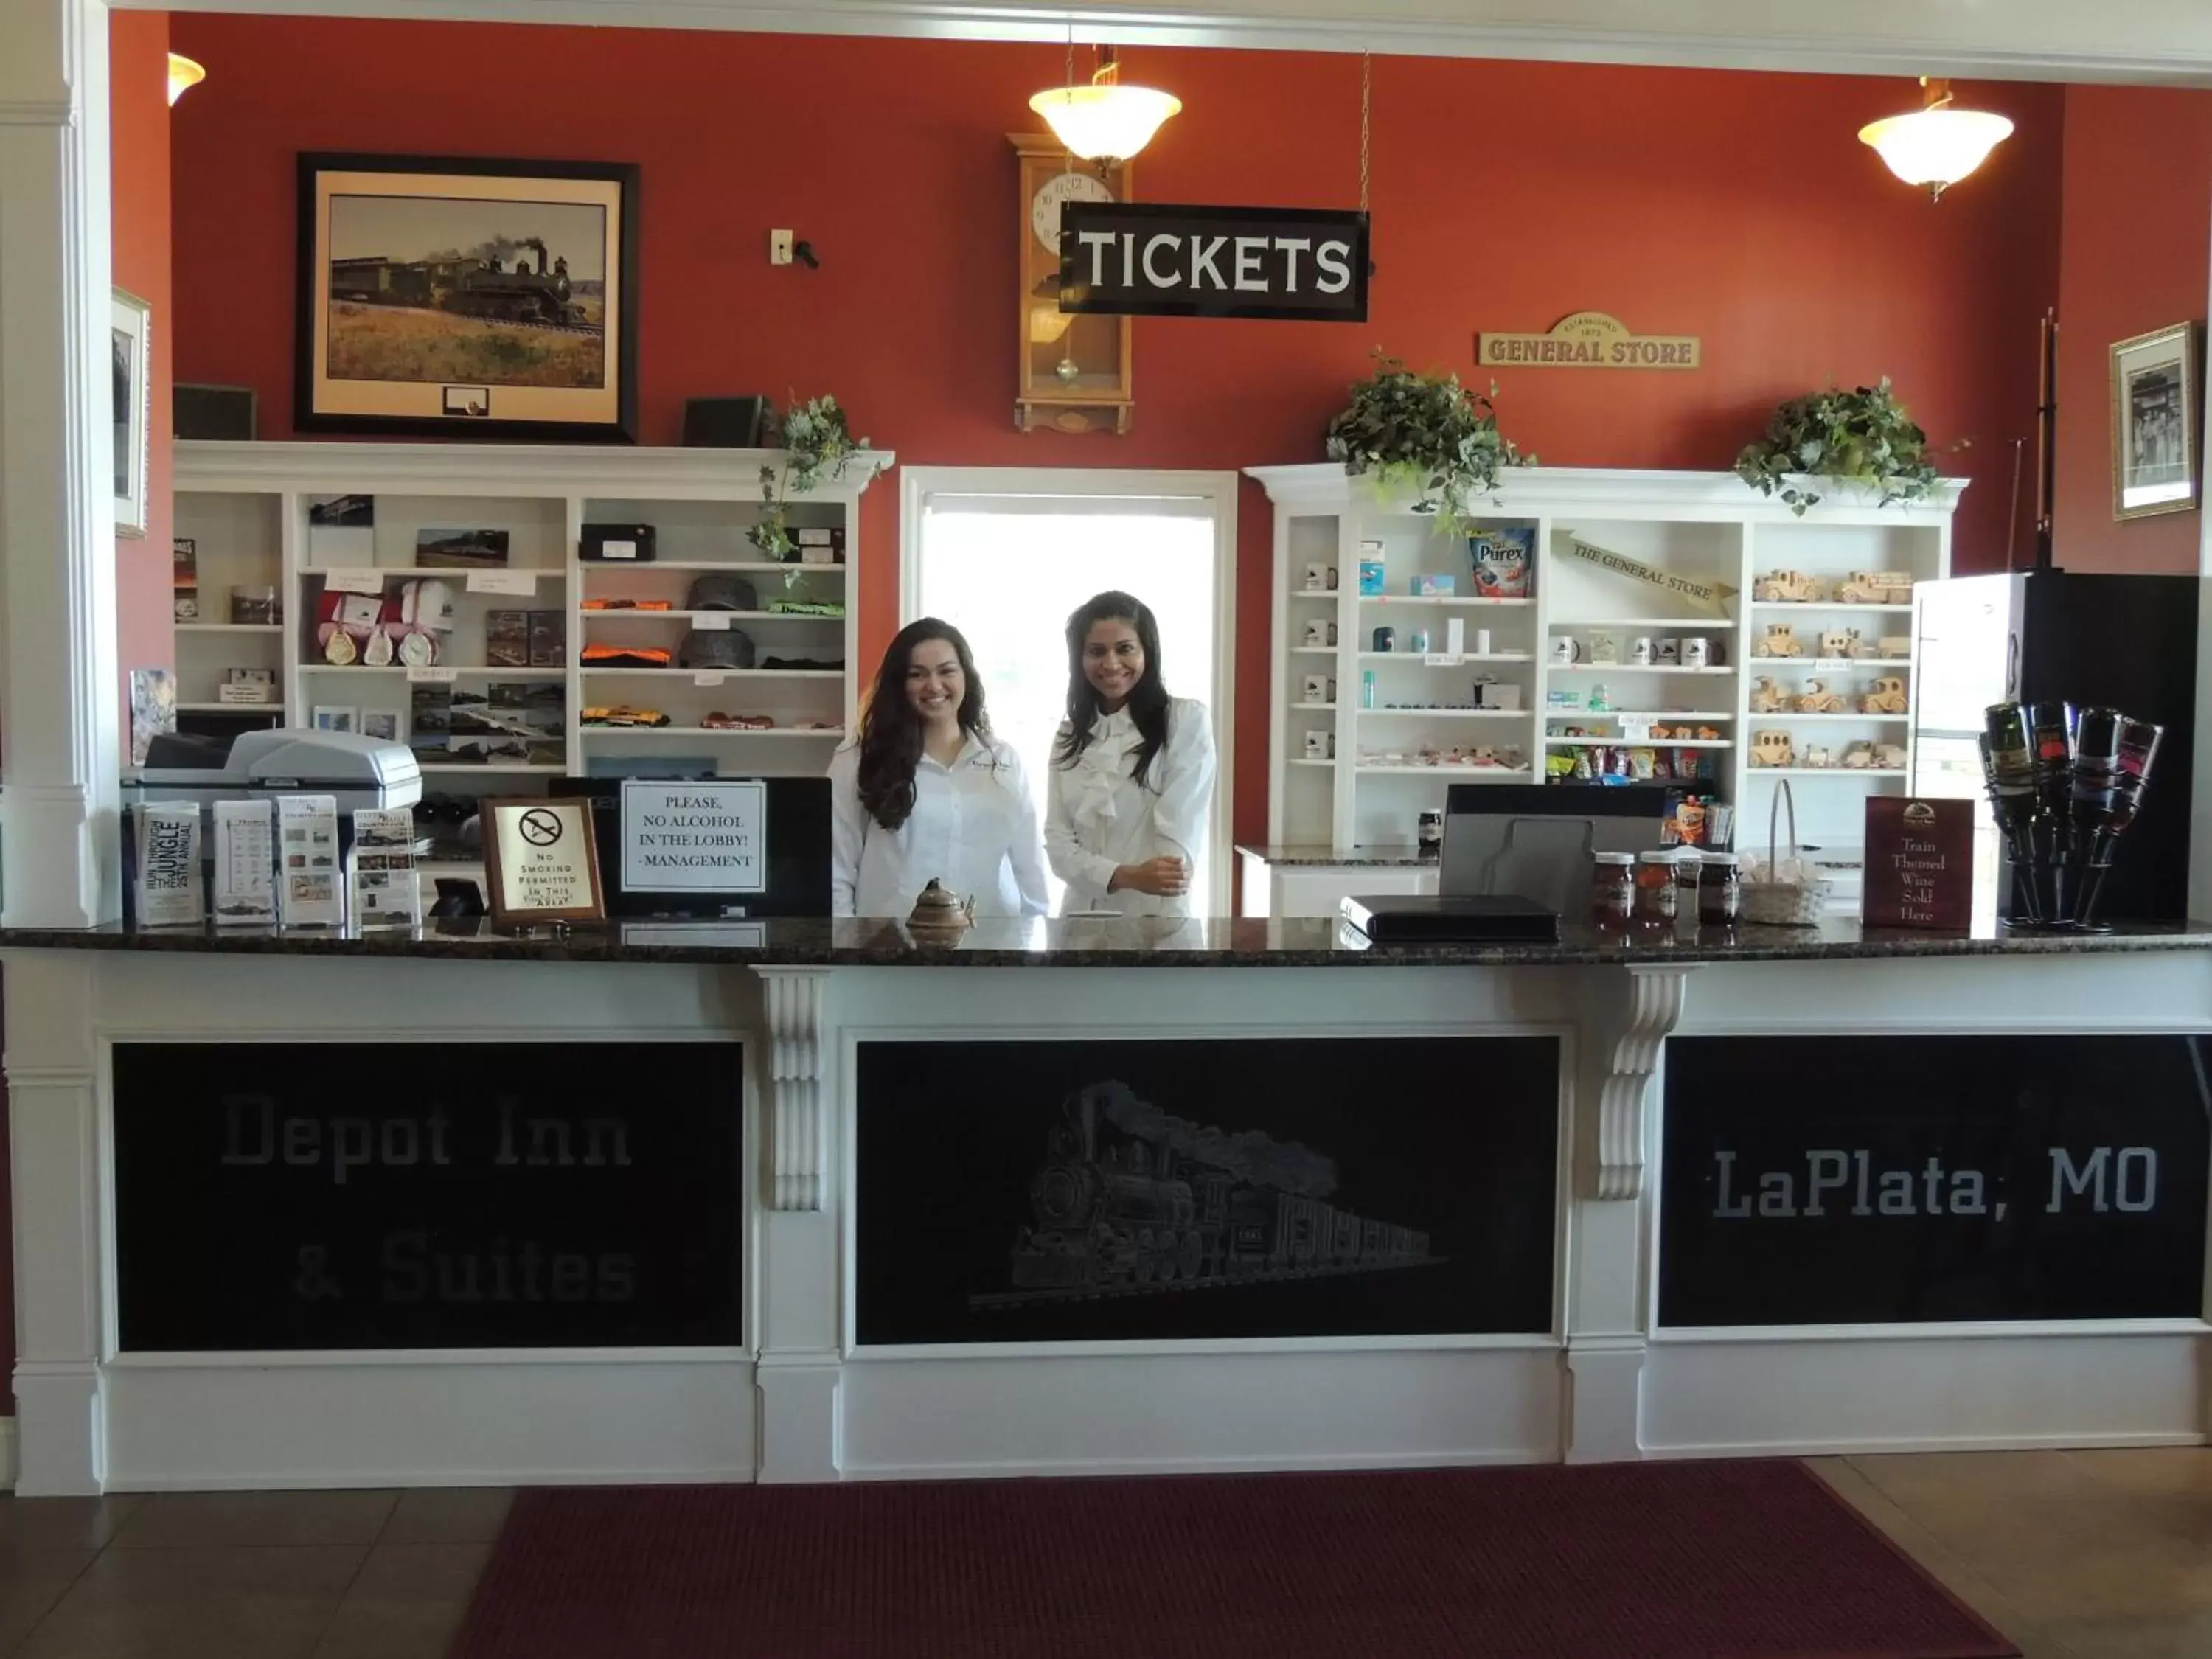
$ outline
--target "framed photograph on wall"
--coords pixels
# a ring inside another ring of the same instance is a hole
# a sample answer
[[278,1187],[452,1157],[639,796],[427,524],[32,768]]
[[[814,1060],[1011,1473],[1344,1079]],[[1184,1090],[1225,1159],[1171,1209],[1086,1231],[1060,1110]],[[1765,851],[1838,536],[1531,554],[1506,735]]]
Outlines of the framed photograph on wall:
[[639,169],[635,165],[305,152],[298,157],[299,232],[295,422],[303,431],[457,435],[488,440],[635,441]]
[[151,311],[148,302],[118,289],[112,290],[111,320],[112,371],[113,483],[115,528],[120,535],[142,537],[146,533],[149,433],[149,338]]
[[359,710],[354,707],[318,706],[313,709],[313,729],[324,732],[353,733],[359,730]]
[[2111,347],[2112,459],[2115,519],[2120,520],[2194,509],[2198,503],[2202,483],[2202,458],[2198,449],[2202,419],[2201,339],[2194,325],[2184,323],[2120,342]]

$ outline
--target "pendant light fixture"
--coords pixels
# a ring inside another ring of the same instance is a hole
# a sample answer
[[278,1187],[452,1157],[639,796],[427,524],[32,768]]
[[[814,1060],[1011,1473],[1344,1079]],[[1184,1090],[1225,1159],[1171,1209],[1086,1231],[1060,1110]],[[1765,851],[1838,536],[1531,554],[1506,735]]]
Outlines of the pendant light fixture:
[[1181,101],[1164,91],[1121,83],[1113,47],[1101,47],[1098,66],[1088,85],[1075,84],[1072,29],[1066,69],[1066,85],[1039,93],[1030,100],[1030,108],[1043,118],[1060,143],[1076,157],[1108,166],[1127,160],[1139,152],[1164,123],[1182,110]]
[[167,56],[167,102],[173,107],[185,92],[204,79],[207,71],[197,61],[171,52]]
[[1923,107],[1917,111],[1875,121],[1859,130],[1858,138],[1875,149],[1894,174],[1905,183],[1929,187],[1931,201],[1939,200],[1945,189],[1972,173],[2014,128],[2012,120],[1995,113],[1955,108],[1948,80],[1923,76]]

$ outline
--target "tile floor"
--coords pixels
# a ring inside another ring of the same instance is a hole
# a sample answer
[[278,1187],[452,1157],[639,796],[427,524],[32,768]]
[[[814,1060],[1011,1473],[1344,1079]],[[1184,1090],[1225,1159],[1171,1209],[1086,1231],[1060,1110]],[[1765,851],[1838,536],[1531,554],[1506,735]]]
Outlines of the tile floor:
[[[30,1659],[441,1659],[508,1505],[503,1490],[125,1495],[102,1499],[0,1500],[0,1654]],[[1821,1459],[1813,1466],[1863,1514],[2035,1659],[2212,1659],[2212,1449],[1965,1454]]]

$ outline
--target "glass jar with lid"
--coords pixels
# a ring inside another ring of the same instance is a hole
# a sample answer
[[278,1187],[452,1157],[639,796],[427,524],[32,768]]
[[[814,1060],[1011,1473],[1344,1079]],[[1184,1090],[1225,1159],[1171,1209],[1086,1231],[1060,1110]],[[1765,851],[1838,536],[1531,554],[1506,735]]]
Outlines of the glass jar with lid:
[[1737,854],[1710,851],[1703,855],[1698,896],[1698,915],[1701,926],[1733,928],[1740,918],[1741,898],[1741,872]]
[[1639,927],[1650,929],[1671,928],[1679,913],[1674,869],[1675,860],[1674,848],[1646,850],[1636,855],[1633,916]]
[[1599,851],[1593,854],[1592,893],[1592,921],[1600,931],[1623,932],[1629,927],[1633,909],[1635,889],[1634,856],[1626,853]]

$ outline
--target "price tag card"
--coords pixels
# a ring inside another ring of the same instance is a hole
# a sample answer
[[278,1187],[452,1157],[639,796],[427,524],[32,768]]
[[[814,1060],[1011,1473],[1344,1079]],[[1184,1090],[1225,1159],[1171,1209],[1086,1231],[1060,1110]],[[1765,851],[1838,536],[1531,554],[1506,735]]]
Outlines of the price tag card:
[[732,629],[732,617],[727,611],[708,611],[696,612],[692,618],[692,627],[702,631],[726,631]]
[[538,573],[526,570],[471,570],[467,574],[466,588],[467,592],[506,595],[534,596]]
[[723,672],[704,672],[693,673],[692,683],[695,687],[719,687],[724,684],[727,677]]
[[448,666],[410,666],[407,670],[407,679],[410,684],[450,684],[456,682],[459,677],[459,669]]
[[325,591],[380,596],[384,591],[385,575],[372,568],[332,569],[324,573]]
[[1641,741],[1650,738],[1653,722],[1647,719],[1620,717],[1616,721],[1621,740],[1631,742]]
[[1459,653],[1425,653],[1423,659],[1425,665],[1434,667],[1450,667],[1461,665],[1465,659]]

